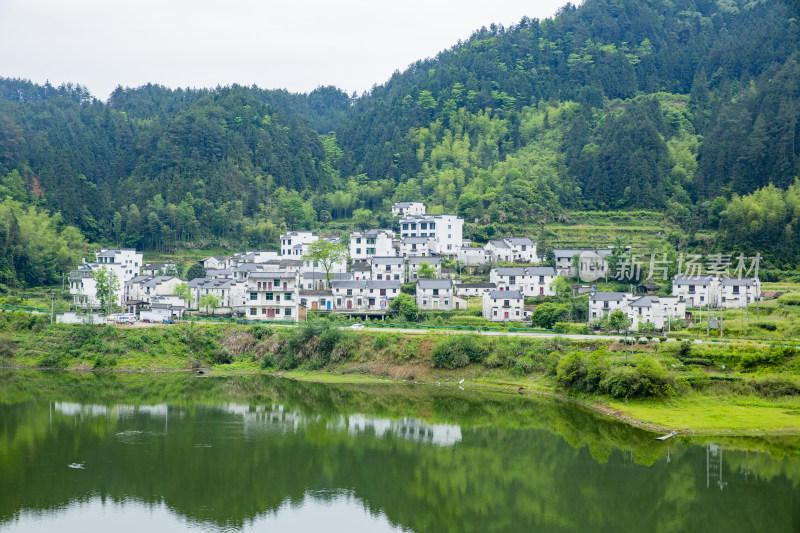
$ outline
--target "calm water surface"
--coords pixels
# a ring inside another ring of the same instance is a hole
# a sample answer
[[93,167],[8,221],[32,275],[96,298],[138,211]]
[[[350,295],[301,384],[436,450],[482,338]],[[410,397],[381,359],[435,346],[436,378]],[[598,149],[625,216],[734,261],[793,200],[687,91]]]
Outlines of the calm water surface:
[[415,532],[640,531],[663,532],[800,531],[800,465],[797,439],[727,439],[654,441],[653,435],[601,418],[574,406],[533,398],[440,387],[321,385],[265,377],[203,378],[181,375],[81,375],[65,373],[1,372],[0,377],[0,532],[280,531]]

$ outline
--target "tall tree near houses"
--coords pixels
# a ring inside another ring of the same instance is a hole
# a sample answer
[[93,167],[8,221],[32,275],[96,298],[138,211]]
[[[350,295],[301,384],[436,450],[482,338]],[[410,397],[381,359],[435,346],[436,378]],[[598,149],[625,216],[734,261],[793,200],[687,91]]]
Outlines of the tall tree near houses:
[[104,267],[102,267],[92,273],[96,285],[96,294],[99,301],[101,309],[105,310],[107,316],[110,315],[115,305],[116,296],[120,286],[119,278],[115,272]]
[[309,245],[307,253],[303,255],[303,260],[309,260],[321,266],[325,272],[327,286],[330,287],[331,279],[331,270],[334,264],[348,260],[348,249],[342,244],[334,243],[324,239],[319,239]]

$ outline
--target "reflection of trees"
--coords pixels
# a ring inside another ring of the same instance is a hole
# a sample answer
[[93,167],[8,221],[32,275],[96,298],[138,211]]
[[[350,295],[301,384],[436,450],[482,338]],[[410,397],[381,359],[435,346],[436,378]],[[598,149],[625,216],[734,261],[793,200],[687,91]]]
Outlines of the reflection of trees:
[[[131,497],[149,503],[165,502],[172,510],[193,520],[236,526],[260,514],[277,510],[284,501],[300,502],[309,491],[349,490],[374,513],[385,513],[392,522],[417,531],[582,531],[599,529],[673,531],[739,530],[757,517],[768,517],[772,531],[791,528],[791,507],[787,500],[797,495],[800,473],[797,462],[778,461],[761,454],[760,471],[773,473],[770,481],[744,482],[739,474],[745,451],[726,451],[723,466],[728,484],[723,492],[705,489],[705,449],[672,441],[669,464],[665,460],[666,446],[644,433],[569,405],[499,394],[481,394],[425,387],[385,386],[329,386],[258,377],[195,379],[185,376],[83,376],[31,375],[27,382],[17,374],[14,383],[0,375],[14,401],[41,395],[90,403],[119,403],[137,403],[131,398],[171,404],[168,422],[158,416],[96,417],[54,415],[51,427],[49,404],[29,401],[0,406],[0,519],[5,521],[22,509],[49,509],[98,494],[120,502]],[[368,431],[352,435],[340,421],[349,412],[396,419],[406,416],[461,426],[461,442],[445,447],[421,444],[387,432],[380,438]],[[302,421],[291,431],[263,416],[264,432],[250,431],[241,415],[197,404],[204,398],[215,404],[233,401],[245,405],[280,406]],[[86,470],[68,471],[66,464],[83,461]],[[121,431],[138,436],[121,443]]]

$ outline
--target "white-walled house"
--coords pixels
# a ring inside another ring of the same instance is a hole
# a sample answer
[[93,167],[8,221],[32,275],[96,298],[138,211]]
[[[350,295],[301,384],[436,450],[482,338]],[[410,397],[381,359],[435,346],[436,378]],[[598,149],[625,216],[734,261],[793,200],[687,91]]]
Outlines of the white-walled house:
[[454,307],[454,294],[453,283],[451,280],[437,279],[421,279],[417,281],[416,292],[416,303],[419,308],[424,311],[429,310],[452,310]]
[[405,279],[405,259],[398,257],[374,257],[369,260],[371,268],[371,279],[375,281],[391,281],[403,282]]
[[309,231],[294,231],[280,235],[280,240],[281,256],[286,257],[294,257],[299,258],[307,252],[308,245],[318,240],[320,237]]
[[556,276],[556,270],[552,267],[501,267],[490,270],[490,282],[496,284],[498,290],[516,290],[521,292],[526,296],[549,296],[554,295],[551,285]]
[[492,262],[492,254],[484,247],[464,246],[462,245],[457,252],[457,260],[467,266],[474,265],[482,265]]
[[393,204],[391,208],[393,216],[402,217],[412,215],[424,215],[426,212],[426,206],[420,202],[397,202]]
[[132,249],[108,249],[104,248],[95,253],[96,263],[84,263],[69,273],[70,294],[72,294],[75,306],[86,309],[99,308],[100,302],[97,296],[97,286],[92,274],[103,267],[114,273],[119,281],[119,288],[115,295],[115,301],[118,306],[124,305],[125,299],[125,283],[140,275],[144,255]]
[[525,317],[524,312],[524,298],[521,292],[513,290],[509,291],[490,291],[483,296],[483,305],[482,316],[485,318],[495,322],[506,322],[510,321],[519,322],[523,321]]
[[335,310],[370,311],[387,311],[391,301],[400,294],[401,285],[399,281],[387,281],[367,280],[357,281],[332,281],[332,290],[335,300]]
[[242,300],[243,288],[246,282],[222,278],[213,279],[209,278],[197,278],[187,282],[192,294],[192,303],[195,308],[201,308],[200,300],[203,296],[212,295],[216,297],[219,304],[217,308],[218,311],[235,310],[243,304]]
[[652,324],[658,329],[666,329],[669,319],[684,319],[686,310],[686,303],[677,297],[665,297],[643,296],[632,301],[628,305],[627,317],[632,321],[631,329],[635,331],[639,328],[640,324],[648,322]]
[[492,261],[496,262],[501,261],[509,262],[540,263],[537,253],[536,244],[537,243],[526,237],[512,237],[499,240],[493,240],[488,242],[484,247]]
[[277,320],[294,322],[298,321],[300,313],[299,290],[296,273],[257,272],[248,277],[245,288],[246,300],[244,307],[246,319],[259,320]]
[[456,283],[454,289],[455,295],[462,298],[482,297],[487,292],[493,291],[497,290],[497,285],[494,283],[462,283],[460,284]]
[[719,280],[713,276],[689,276],[681,275],[674,277],[672,284],[672,296],[677,297],[685,302],[690,307],[703,307],[707,305],[716,306],[719,298]]
[[368,263],[353,263],[350,268],[350,273],[355,281],[369,280],[372,276],[372,266]]
[[168,296],[173,294],[177,286],[183,283],[183,280],[173,276],[157,276],[153,277],[147,276],[139,276],[125,283],[126,297],[126,301],[145,302],[150,303],[155,298],[161,296]]
[[580,267],[582,272],[590,272],[595,274],[597,279],[609,273],[609,269],[607,258],[612,254],[612,250],[607,248],[600,248],[596,249],[554,249],[553,251],[555,258],[555,267],[559,276],[569,277],[578,275],[578,265],[573,264],[573,259],[576,255],[580,257],[581,262]]
[[207,270],[212,269],[217,270],[227,268],[227,262],[225,256],[210,256],[200,260],[199,263]]
[[399,248],[399,254],[401,257],[420,256],[427,256],[431,255],[432,241],[434,240],[430,237],[404,237],[400,239]]
[[416,215],[400,218],[400,237],[432,237],[431,253],[443,255],[455,255],[462,244],[464,220],[454,215]]
[[300,305],[312,311],[330,311],[334,310],[334,298],[332,290],[312,290],[302,289],[299,291]]
[[756,278],[721,278],[719,281],[719,290],[720,294],[719,305],[724,308],[742,308],[749,304],[753,304],[760,298],[761,290],[760,280]]
[[[317,270],[313,272],[302,272],[300,275],[300,290],[329,290],[327,277],[325,272]],[[353,272],[345,272],[337,273],[331,272],[330,277],[330,281],[345,281],[353,279]]]
[[385,229],[372,229],[361,232],[356,231],[351,233],[350,237],[349,250],[350,256],[353,261],[365,261],[373,257],[381,257],[396,256],[397,254],[393,244],[394,234],[391,230]]
[[408,257],[407,259],[408,273],[406,281],[409,283],[418,280],[418,272],[420,267],[424,262],[430,265],[435,269],[435,278],[440,278],[442,275],[441,258],[437,256],[428,256],[426,257]]
[[589,299],[589,304],[588,319],[589,323],[595,322],[607,316],[615,310],[621,310],[627,317],[628,313],[628,304],[636,298],[631,293],[611,292],[594,292]]

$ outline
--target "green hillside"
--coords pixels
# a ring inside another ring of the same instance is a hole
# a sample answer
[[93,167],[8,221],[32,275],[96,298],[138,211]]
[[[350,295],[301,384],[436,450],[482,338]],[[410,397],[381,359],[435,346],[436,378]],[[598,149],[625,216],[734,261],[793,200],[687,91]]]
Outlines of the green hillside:
[[[19,175],[25,190],[25,204],[60,213],[59,224],[76,226],[89,240],[168,254],[187,247],[272,247],[283,228],[335,230],[391,224],[389,207],[393,201],[423,200],[432,212],[456,212],[468,221],[466,235],[479,241],[510,232],[551,235],[570,245],[607,244],[619,237],[676,248],[695,247],[764,253],[779,268],[796,268],[800,255],[796,234],[800,221],[798,136],[800,131],[800,4],[793,0],[587,0],[579,7],[568,5],[550,20],[523,20],[508,29],[492,25],[431,59],[421,60],[361,97],[354,98],[331,86],[304,95],[239,86],[195,90],[158,87],[118,88],[107,102],[98,101],[79,85],[39,86],[23,80],[0,79],[0,178]],[[584,212],[654,212],[595,235],[595,222],[580,221]]]

